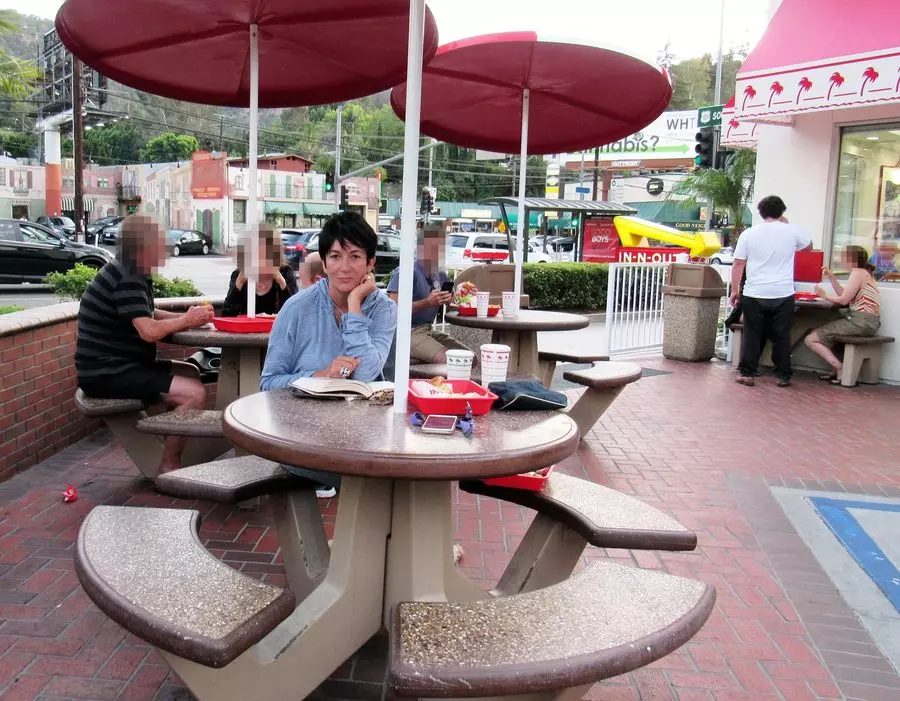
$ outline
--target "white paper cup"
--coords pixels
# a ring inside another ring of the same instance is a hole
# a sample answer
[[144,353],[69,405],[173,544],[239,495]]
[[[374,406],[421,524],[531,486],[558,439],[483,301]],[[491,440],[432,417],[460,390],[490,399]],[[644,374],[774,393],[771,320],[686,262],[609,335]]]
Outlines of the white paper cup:
[[481,362],[480,369],[482,386],[486,387],[492,382],[500,382],[506,380],[508,370],[510,350],[509,346],[501,344],[485,344],[480,347],[481,357]]
[[514,291],[504,291],[502,294],[502,304],[503,316],[506,318],[515,318],[518,313],[518,298]]
[[476,317],[487,317],[490,298],[490,292],[478,292],[476,296]]
[[456,349],[446,351],[447,367],[447,379],[457,379],[470,380],[475,355],[472,351]]

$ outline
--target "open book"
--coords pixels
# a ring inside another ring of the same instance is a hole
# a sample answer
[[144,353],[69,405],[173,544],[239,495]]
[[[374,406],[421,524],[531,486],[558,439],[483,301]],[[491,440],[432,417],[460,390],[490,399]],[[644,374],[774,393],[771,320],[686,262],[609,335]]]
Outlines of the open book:
[[296,379],[291,385],[291,391],[298,396],[324,398],[333,398],[360,397],[368,399],[374,394],[382,390],[394,390],[394,384],[388,381],[366,382],[349,379],[339,379],[310,377]]

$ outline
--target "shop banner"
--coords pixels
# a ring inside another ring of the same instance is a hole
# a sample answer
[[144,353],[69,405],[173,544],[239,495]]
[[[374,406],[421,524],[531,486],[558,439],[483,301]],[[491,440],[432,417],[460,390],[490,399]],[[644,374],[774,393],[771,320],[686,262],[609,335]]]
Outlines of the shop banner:
[[214,158],[210,152],[198,151],[192,155],[191,194],[194,199],[220,199],[225,197],[227,180],[226,175],[226,158],[222,157]]

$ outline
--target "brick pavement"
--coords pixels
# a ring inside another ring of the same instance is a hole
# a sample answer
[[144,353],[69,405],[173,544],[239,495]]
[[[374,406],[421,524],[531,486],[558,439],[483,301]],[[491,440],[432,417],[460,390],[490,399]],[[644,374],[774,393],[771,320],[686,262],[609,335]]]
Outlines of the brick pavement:
[[[680,364],[654,357],[641,365],[672,372],[643,379],[627,388],[575,455],[563,462],[559,469],[620,489],[670,513],[698,533],[699,547],[691,554],[588,549],[584,561],[602,558],[702,579],[718,587],[718,603],[708,623],[688,645],[646,668],[596,685],[588,700],[790,700],[855,698],[869,701],[900,698],[900,678],[886,663],[769,496],[767,483],[900,497],[896,431],[900,389],[882,386],[844,390],[801,376],[790,390],[777,389],[768,377],[752,388],[738,387],[725,364]],[[70,555],[81,518],[99,503],[198,508],[204,515],[201,533],[211,551],[237,569],[273,583],[284,584],[277,539],[265,506],[258,512],[163,497],[138,480],[123,451],[100,431],[0,486],[0,699],[192,699],[156,653],[98,612],[77,584]],[[530,514],[516,507],[461,493],[456,496],[455,530],[465,551],[459,567],[485,585],[497,578],[528,525]],[[375,640],[317,691],[314,699],[382,698],[383,647]],[[60,494],[67,481],[79,485],[79,501],[63,505]],[[334,524],[335,500],[323,506],[328,525]]]

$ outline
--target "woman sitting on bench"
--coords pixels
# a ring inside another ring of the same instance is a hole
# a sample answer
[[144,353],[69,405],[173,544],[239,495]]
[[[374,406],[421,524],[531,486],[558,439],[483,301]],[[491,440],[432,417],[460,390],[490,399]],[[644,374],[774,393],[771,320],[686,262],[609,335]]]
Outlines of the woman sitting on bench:
[[823,275],[829,280],[837,295],[828,294],[820,285],[816,289],[817,296],[846,308],[841,310],[843,318],[829,322],[812,331],[803,341],[815,353],[821,357],[833,368],[833,372],[820,374],[819,378],[840,385],[842,363],[832,351],[835,336],[874,336],[880,326],[880,307],[878,286],[872,274],[873,267],[868,261],[868,254],[863,247],[852,245],[844,250],[842,259],[852,269],[846,285],[842,286],[829,268],[823,268]]
[[[260,224],[259,229],[259,250],[256,289],[256,301],[255,310],[257,314],[277,314],[287,300],[298,291],[296,279],[293,269],[288,265],[282,265],[281,245],[277,240],[274,228],[268,224]],[[246,251],[241,246],[237,253],[237,269],[232,272],[228,290],[223,306],[222,316],[230,317],[247,314],[247,283],[249,268]]]

